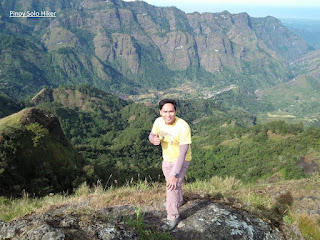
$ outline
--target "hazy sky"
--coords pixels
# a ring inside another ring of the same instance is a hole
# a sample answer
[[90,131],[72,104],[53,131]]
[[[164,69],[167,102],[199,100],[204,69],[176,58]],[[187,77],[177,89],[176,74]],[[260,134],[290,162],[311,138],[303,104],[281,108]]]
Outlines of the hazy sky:
[[289,18],[312,19],[320,19],[320,1],[316,0],[246,0],[144,0],[144,1],[156,6],[175,6],[180,9],[188,13],[197,11],[201,13],[204,12],[220,12],[224,10],[234,13],[247,12],[250,16],[254,17],[258,17],[273,16],[279,18]]

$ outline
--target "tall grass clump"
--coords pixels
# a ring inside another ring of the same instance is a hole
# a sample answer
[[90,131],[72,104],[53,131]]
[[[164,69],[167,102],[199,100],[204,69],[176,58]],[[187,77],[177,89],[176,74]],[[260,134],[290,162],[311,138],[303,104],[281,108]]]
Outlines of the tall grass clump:
[[240,201],[242,201],[246,206],[250,206],[258,210],[269,210],[273,207],[274,203],[274,201],[270,198],[271,197],[258,195],[253,192],[249,189],[246,193],[240,194],[239,197]]
[[61,203],[66,201],[67,197],[64,195],[58,195],[48,196],[41,198],[29,197],[28,193],[23,193],[23,194],[22,198],[18,199],[12,199],[4,197],[0,197],[0,220],[7,222],[8,221],[24,216],[29,213],[43,208],[47,208],[53,205],[61,204]]
[[295,214],[293,218],[294,218],[300,230],[303,237],[307,240],[320,240],[320,227],[319,220],[318,220],[311,216],[306,214],[298,213],[300,214]]
[[227,197],[233,193],[241,187],[242,185],[241,181],[237,179],[234,177],[228,177],[228,176],[224,178],[216,176],[215,176],[207,180],[197,180],[194,182],[187,184],[186,189],[187,192],[201,191],[202,192],[209,195],[221,195],[225,197]]
[[74,197],[79,197],[88,196],[91,192],[92,194],[92,191],[90,187],[88,186],[86,182],[82,183],[76,190],[74,194],[76,196]]

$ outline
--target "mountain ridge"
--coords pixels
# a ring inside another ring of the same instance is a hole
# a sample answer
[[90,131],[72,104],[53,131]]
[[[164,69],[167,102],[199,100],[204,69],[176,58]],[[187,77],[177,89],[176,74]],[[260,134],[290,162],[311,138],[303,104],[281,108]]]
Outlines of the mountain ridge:
[[[164,90],[186,84],[196,84],[199,88],[221,86],[232,84],[243,85],[252,92],[258,88],[270,87],[291,79],[292,75],[286,65],[292,59],[307,52],[309,48],[302,39],[288,31],[277,19],[270,17],[260,19],[250,17],[247,13],[231,14],[227,12],[217,13],[195,13],[187,14],[176,8],[159,8],[143,2],[123,2],[119,0],[103,1],[79,1],[74,1],[64,8],[58,7],[58,16],[53,19],[10,19],[4,15],[2,21],[4,25],[3,34],[18,35],[24,36],[35,43],[38,48],[36,55],[44,55],[48,66],[43,71],[48,75],[45,81],[33,73],[33,81],[38,81],[41,85],[58,87],[58,85],[88,83],[98,88],[131,95],[144,94],[151,90]],[[15,91],[21,92],[23,96],[40,91],[39,85],[36,90],[25,89],[11,78],[0,75],[0,81],[12,85],[11,89],[2,83],[2,92],[14,96]],[[11,8],[18,10],[20,1],[11,2]],[[11,65],[18,61],[18,56],[11,56]],[[54,3],[50,2],[49,10],[53,10]],[[33,7],[45,7],[42,2]],[[12,71],[2,63],[8,73]],[[21,80],[27,78],[20,74]],[[63,5],[61,0],[57,6]],[[29,33],[22,28],[29,29]]]

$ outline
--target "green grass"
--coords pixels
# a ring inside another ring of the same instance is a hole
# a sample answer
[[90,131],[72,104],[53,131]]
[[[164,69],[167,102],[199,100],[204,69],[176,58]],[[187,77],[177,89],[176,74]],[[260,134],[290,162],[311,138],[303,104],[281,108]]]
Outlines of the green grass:
[[236,179],[237,178],[231,177],[222,178],[220,177],[215,176],[208,180],[197,180],[193,183],[189,183],[186,187],[186,191],[190,192],[203,191],[207,194],[212,195],[217,195],[221,194],[225,196],[233,195],[232,194],[236,190],[240,189],[242,185],[241,181]]
[[7,222],[12,220],[23,216],[32,212],[36,210],[39,210],[45,207],[45,208],[65,202],[66,200],[70,198],[70,197],[64,195],[60,195],[48,196],[41,198],[33,198],[29,197],[27,193],[24,193],[22,198],[18,199],[13,199],[2,197],[0,197],[0,219],[3,221]]
[[[276,109],[280,111],[271,113],[269,113],[275,116],[271,119],[281,119],[285,120],[289,122],[295,122],[300,121],[305,123],[306,125],[315,124],[314,122],[319,116],[318,112],[320,107],[319,103],[320,99],[319,94],[319,85],[314,84],[315,80],[310,80],[308,76],[303,76],[298,78],[291,82],[284,83],[275,87],[264,90],[264,97],[261,99],[270,101]],[[287,117],[291,115],[291,117]]]
[[21,111],[13,114],[7,117],[0,119],[0,132],[8,127],[16,127],[20,125],[20,121],[22,116],[23,116],[24,112],[23,110]]
[[[319,175],[314,175],[309,179],[299,181],[295,179],[296,183],[288,182],[286,186],[284,181],[272,184],[272,189],[273,193],[268,192],[271,184],[245,184],[233,177],[227,177],[223,178],[215,176],[210,179],[202,181],[198,180],[184,185],[184,196],[190,199],[194,196],[213,199],[218,202],[225,203],[234,207],[246,210],[268,221],[287,225],[291,229],[298,227],[305,239],[312,240],[320,240],[320,224],[318,219],[306,214],[297,213],[294,207],[295,203],[291,196],[303,193],[303,190],[313,183],[316,184],[320,181]],[[135,206],[135,214],[124,217],[123,221],[138,232],[140,239],[172,239],[170,235],[166,233],[160,232],[145,223],[144,218],[143,206],[152,202],[157,202],[162,203],[165,193],[163,183],[143,181],[141,180],[137,182],[130,181],[124,186],[117,188],[113,186],[107,188],[102,186],[100,181],[94,187],[90,187],[85,183],[79,186],[73,195],[66,195],[60,194],[38,198],[31,197],[25,193],[21,199],[11,199],[0,197],[0,219],[6,222],[23,216],[27,214],[45,212],[55,207],[71,204],[75,208],[69,211],[75,211],[79,214],[88,214],[92,215],[97,209],[118,205],[124,205],[129,204]],[[293,184],[296,188],[294,195],[289,191],[276,197],[275,196],[276,189],[283,191],[284,186],[293,187]],[[304,189],[298,189],[299,186]],[[290,234],[290,231],[285,233]]]
[[298,226],[303,236],[306,240],[320,240],[320,229],[319,218],[318,220],[311,216],[304,214],[296,214],[295,218]]

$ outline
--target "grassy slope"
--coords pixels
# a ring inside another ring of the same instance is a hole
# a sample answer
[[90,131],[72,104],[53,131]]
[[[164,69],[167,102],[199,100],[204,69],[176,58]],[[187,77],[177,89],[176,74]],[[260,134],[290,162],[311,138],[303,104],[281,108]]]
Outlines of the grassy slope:
[[288,83],[282,84],[274,88],[270,89],[264,91],[264,95],[263,100],[267,100],[271,102],[277,109],[277,111],[271,112],[267,115],[267,118],[274,119],[286,119],[305,122],[307,124],[319,124],[319,120],[320,116],[319,114],[320,106],[319,104],[320,100],[319,89],[312,86],[305,76],[302,76]]
[[270,112],[267,116],[263,116],[270,120],[277,119],[282,119],[294,122],[302,121],[307,125],[320,125],[320,114],[319,116],[320,108],[320,94],[319,96],[320,88],[320,83],[319,79],[320,73],[319,63],[320,59],[320,51],[316,50],[305,55],[299,59],[297,59],[292,64],[292,70],[296,77],[289,82],[281,84],[278,86],[263,90],[257,94],[263,101],[268,100],[273,104],[277,111]]
[[22,125],[20,121],[22,116],[24,115],[24,111],[20,111],[18,112],[13,114],[7,117],[1,118],[0,121],[0,131],[3,131],[9,127],[16,128],[22,127]]
[[[289,239],[298,239],[299,234],[296,228],[298,228],[306,239],[320,240],[319,215],[314,213],[319,203],[320,195],[316,189],[319,188],[320,180],[319,175],[315,175],[307,179],[287,181],[281,181],[265,182],[253,185],[248,185],[244,184],[232,177],[222,178],[216,177],[203,181],[199,181],[184,184],[184,198],[189,201],[199,198],[208,198],[216,202],[227,204],[234,207],[247,210],[274,224],[284,232]],[[129,204],[141,208],[142,212],[147,208],[153,208],[160,211],[162,203],[165,198],[165,192],[161,183],[149,183],[146,181],[141,181],[134,183],[129,183],[125,186],[118,188],[111,187],[106,189],[98,182],[94,188],[90,188],[85,184],[79,187],[74,195],[65,196],[61,195],[47,196],[43,198],[31,198],[26,195],[21,199],[10,200],[0,196],[0,219],[6,221],[21,217],[32,212],[37,213],[45,212],[53,208],[66,206],[70,214],[75,211],[79,214],[92,214],[96,211],[103,208]]]

